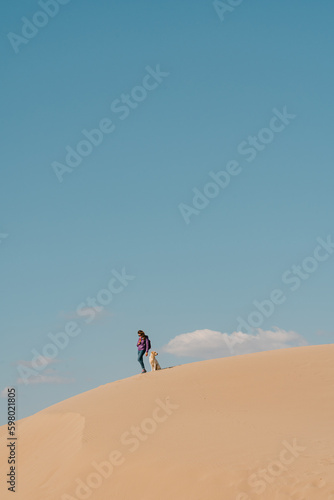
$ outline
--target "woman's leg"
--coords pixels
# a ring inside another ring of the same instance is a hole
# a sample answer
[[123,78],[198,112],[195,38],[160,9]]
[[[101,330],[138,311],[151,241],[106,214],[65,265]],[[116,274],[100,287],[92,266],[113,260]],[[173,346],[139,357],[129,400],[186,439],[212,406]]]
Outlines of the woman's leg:
[[138,360],[143,370],[145,370],[145,366],[143,361],[143,357],[145,353],[145,351],[143,350],[138,350]]

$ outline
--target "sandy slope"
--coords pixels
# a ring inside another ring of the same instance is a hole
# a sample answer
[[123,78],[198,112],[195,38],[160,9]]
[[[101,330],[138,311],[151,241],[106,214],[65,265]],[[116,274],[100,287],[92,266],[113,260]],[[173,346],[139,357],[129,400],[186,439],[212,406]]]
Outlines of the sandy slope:
[[288,349],[194,363],[130,378],[105,385],[67,400],[19,422],[19,479],[17,495],[7,492],[5,483],[7,470],[6,427],[0,427],[0,498],[22,500],[68,500],[89,498],[99,500],[203,500],[246,500],[253,499],[334,500],[334,345]]

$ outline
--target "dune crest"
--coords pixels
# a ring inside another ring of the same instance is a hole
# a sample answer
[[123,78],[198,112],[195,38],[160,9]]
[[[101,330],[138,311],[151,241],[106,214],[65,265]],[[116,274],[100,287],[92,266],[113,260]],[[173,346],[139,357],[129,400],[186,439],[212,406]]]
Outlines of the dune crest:
[[[17,500],[107,500],[111,499],[158,500],[254,500],[334,500],[334,435],[333,428],[334,406],[334,345],[301,347],[198,362],[132,377],[102,386],[57,404],[19,422]],[[7,491],[6,478],[8,471],[6,448],[7,429],[4,425],[0,430],[0,465],[1,499],[13,498],[13,493]]]

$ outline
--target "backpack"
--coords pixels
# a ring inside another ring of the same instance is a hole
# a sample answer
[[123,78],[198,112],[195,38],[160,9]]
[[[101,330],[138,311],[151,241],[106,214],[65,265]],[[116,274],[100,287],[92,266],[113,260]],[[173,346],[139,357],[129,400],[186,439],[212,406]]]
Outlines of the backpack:
[[152,349],[151,348],[151,342],[148,336],[147,335],[148,345],[148,350]]

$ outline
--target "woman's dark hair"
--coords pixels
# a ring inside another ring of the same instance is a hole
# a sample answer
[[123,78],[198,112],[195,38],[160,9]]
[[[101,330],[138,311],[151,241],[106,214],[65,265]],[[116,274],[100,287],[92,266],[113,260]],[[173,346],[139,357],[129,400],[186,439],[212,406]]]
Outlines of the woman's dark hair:
[[139,330],[138,329],[138,334],[142,336],[146,336],[144,332],[145,331]]

